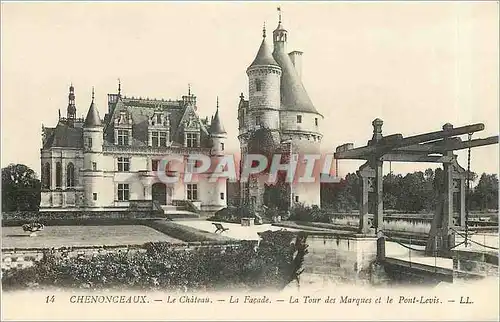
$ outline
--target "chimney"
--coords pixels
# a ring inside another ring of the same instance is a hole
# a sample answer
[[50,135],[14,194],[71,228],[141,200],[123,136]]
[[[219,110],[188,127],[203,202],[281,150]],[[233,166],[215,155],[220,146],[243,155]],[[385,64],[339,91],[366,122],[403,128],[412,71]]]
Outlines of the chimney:
[[299,77],[300,79],[302,76],[302,56],[303,52],[299,51],[293,51],[288,54],[292,62]]

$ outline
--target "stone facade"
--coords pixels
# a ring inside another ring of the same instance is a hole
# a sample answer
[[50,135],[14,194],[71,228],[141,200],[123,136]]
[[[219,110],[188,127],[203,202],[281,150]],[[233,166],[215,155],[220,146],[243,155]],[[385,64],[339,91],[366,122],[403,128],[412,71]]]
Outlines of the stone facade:
[[[216,159],[222,155],[227,135],[223,128],[217,111],[211,122],[198,116],[197,112],[196,97],[190,92],[179,100],[149,99],[122,96],[120,86],[117,94],[108,94],[108,109],[103,119],[100,118],[93,97],[86,119],[75,117],[74,87],[71,86],[67,118],[59,118],[57,126],[53,128],[43,127],[43,146],[41,150],[41,169],[42,189],[40,211],[77,211],[81,210],[96,211],[105,211],[128,210],[132,201],[155,200],[160,205],[170,205],[177,200],[188,200],[201,211],[215,211],[225,207],[227,196],[226,181],[208,182],[209,174],[197,176],[190,182],[183,180],[185,173],[194,165],[187,162],[189,155],[201,154]],[[185,161],[181,163],[169,163],[163,171],[161,160],[167,156],[175,156]],[[166,176],[176,176],[180,178],[174,183],[168,183],[162,178]]]

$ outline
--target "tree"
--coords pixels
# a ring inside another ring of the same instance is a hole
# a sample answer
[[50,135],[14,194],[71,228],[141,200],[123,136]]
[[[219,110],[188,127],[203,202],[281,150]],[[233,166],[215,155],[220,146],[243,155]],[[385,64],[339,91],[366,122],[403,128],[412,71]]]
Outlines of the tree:
[[2,169],[2,211],[36,210],[38,210],[40,202],[40,197],[41,183],[38,179],[35,172],[30,168],[22,164],[11,164]]
[[471,196],[473,203],[473,207],[477,209],[483,210],[492,209],[498,209],[498,179],[496,174],[489,174],[483,173],[481,176],[477,185],[473,191]]

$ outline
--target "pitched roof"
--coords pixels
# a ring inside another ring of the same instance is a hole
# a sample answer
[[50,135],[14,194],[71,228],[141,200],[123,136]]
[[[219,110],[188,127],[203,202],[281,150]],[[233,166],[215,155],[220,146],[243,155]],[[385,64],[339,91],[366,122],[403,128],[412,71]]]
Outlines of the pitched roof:
[[273,57],[273,56],[268,46],[267,47],[266,37],[264,36],[261,44],[256,56],[254,60],[249,67],[267,65],[279,66],[278,64]]
[[168,112],[170,123],[170,137],[173,146],[183,146],[184,140],[182,133],[183,122],[188,119],[190,115],[194,114],[196,119],[200,123],[201,133],[200,142],[202,146],[209,143],[209,138],[208,131],[204,122],[200,119],[191,105],[185,103],[181,100],[168,100],[122,97],[115,103],[110,104],[110,111],[105,118],[105,145],[114,145],[114,119],[123,111],[130,113],[132,120],[132,133],[131,146],[146,146],[148,143],[148,135],[149,121],[156,111]]
[[220,119],[219,114],[219,109],[217,108],[215,115],[211,123],[209,132],[212,134],[223,134],[227,133],[224,128]]
[[93,99],[92,101],[84,123],[84,127],[91,127],[100,126],[102,125],[97,108],[96,108]]
[[82,148],[83,146],[82,128],[72,126],[63,121],[59,121],[59,122],[55,128],[45,128],[46,134],[46,139],[44,143],[43,148],[57,147],[61,147]]

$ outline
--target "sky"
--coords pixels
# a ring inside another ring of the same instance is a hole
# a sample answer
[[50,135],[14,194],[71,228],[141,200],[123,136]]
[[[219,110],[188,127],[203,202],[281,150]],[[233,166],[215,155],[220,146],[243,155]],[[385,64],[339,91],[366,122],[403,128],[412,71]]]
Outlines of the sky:
[[[246,69],[253,60],[261,43],[262,27],[265,22],[269,33],[278,25],[277,6],[281,6],[284,26],[288,31],[288,51],[303,50],[303,83],[318,111],[324,115],[322,149],[324,153],[332,153],[338,145],[350,142],[356,147],[366,145],[372,134],[372,119],[383,119],[383,135],[399,133],[405,136],[440,130],[446,122],[456,127],[476,123],[485,123],[485,130],[474,134],[473,139],[499,134],[499,31],[498,2],[161,2],[83,2],[33,2],[27,3],[1,2],[1,167],[13,163],[24,163],[40,174],[41,128],[56,126],[59,108],[65,117],[69,84],[74,84],[78,117],[86,115],[91,99],[91,87],[95,87],[96,101],[101,117],[105,115],[107,94],[116,92],[119,77],[123,95],[175,99],[187,93],[189,84],[197,97],[199,114],[203,117],[215,113],[217,95],[223,123],[228,133],[227,150],[238,151],[237,108],[241,91],[248,98],[248,84]],[[472,149],[471,170],[476,172],[498,173],[499,157],[498,145]],[[392,163],[390,169],[397,174],[439,166],[434,164]],[[340,176],[355,170],[363,162],[340,160]],[[467,164],[466,150],[457,153],[459,163],[465,168]]]

